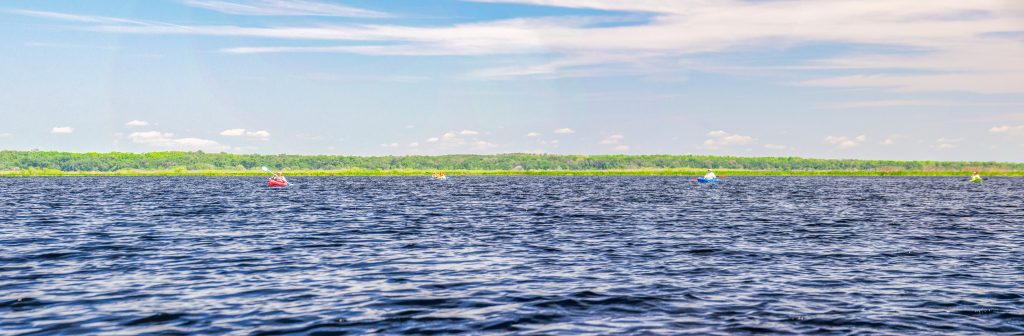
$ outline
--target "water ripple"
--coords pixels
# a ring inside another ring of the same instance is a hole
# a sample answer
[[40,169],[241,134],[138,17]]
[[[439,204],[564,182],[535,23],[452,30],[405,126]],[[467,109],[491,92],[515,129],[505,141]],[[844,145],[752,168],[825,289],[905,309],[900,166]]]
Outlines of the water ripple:
[[1024,180],[994,178],[983,184],[970,184],[958,178],[731,178],[721,184],[699,185],[680,177],[457,177],[441,182],[425,178],[293,178],[293,187],[269,189],[257,178],[181,178],[0,178],[0,199],[6,200],[0,219],[0,334],[222,334],[255,335],[364,333],[691,334],[1021,334],[1024,326]]

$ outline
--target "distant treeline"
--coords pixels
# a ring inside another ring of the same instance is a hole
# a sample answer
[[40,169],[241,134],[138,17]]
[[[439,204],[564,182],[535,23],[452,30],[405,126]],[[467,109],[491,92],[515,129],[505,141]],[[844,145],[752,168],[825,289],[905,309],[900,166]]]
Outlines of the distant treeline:
[[80,153],[29,151],[0,151],[0,171],[13,171],[25,169],[54,169],[69,172],[109,172],[125,170],[258,170],[261,166],[289,170],[336,170],[355,169],[378,170],[569,170],[578,171],[601,170],[702,168],[780,171],[955,171],[977,170],[989,172],[1024,172],[1024,163],[920,161],[856,160],[813,159],[794,157],[744,157],[689,155],[574,155],[528,154],[414,156],[377,156],[373,157],[320,155],[268,155],[189,152],[117,153]]

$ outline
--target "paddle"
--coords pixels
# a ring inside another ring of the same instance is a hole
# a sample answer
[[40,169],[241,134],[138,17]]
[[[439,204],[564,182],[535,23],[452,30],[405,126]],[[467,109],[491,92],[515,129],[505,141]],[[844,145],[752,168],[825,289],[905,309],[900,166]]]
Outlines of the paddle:
[[[266,172],[271,174],[271,180],[273,180],[273,177],[276,176],[274,173],[265,166],[261,166],[261,169]],[[286,184],[290,183],[288,181],[283,179],[283,175],[282,178],[282,179],[285,184]]]

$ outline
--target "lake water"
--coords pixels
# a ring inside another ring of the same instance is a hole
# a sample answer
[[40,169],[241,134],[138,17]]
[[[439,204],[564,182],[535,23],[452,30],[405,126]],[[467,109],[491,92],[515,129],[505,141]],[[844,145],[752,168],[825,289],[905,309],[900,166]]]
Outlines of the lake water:
[[1024,334],[1024,179],[996,178],[974,185],[961,178],[734,177],[719,184],[698,184],[682,177],[454,177],[446,182],[414,177],[293,178],[291,187],[271,189],[259,178],[0,178],[0,334],[186,334],[489,333],[559,334],[582,333],[667,333],[720,334],[753,333]]

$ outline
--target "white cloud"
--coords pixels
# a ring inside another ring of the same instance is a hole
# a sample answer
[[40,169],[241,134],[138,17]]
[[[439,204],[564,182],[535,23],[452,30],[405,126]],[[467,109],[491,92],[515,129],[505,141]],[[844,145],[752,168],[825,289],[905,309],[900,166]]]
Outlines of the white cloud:
[[271,135],[268,131],[262,130],[257,130],[259,131],[246,132],[246,136],[252,138],[253,138],[261,140],[265,140],[270,139]]
[[472,142],[472,147],[477,150],[481,150],[493,148],[498,146],[496,144],[481,140],[477,140],[477,141]]
[[965,140],[962,138],[951,138],[953,139],[943,137],[936,140],[935,145],[933,145],[934,148],[942,150],[951,149],[957,148],[959,143],[963,142]]
[[996,126],[989,129],[989,132],[993,133],[1014,134],[1024,134],[1024,125],[1018,125],[1014,126],[1008,125],[1003,125],[1001,126]]
[[[426,142],[431,144],[430,148],[441,150],[446,152],[467,151],[482,151],[493,148],[499,147],[498,145],[478,137],[481,133],[473,130],[465,130],[457,132],[453,131],[446,132],[440,136],[428,138]],[[418,142],[415,146],[419,146]]]
[[317,16],[381,18],[391,16],[385,13],[339,5],[309,1],[295,0],[182,0],[185,5],[238,15],[273,16]]
[[72,127],[65,126],[62,126],[58,127],[54,127],[51,129],[51,133],[56,134],[69,134],[73,133],[75,129]]
[[756,140],[753,137],[744,135],[734,134],[721,130],[718,130],[707,133],[708,139],[705,140],[703,144],[704,148],[713,150],[729,146],[741,146],[751,144]]
[[153,24],[155,22],[140,21],[100,16],[78,15],[55,12],[28,10],[9,10],[8,12],[25,16],[45,18],[65,21],[87,23],[116,25],[120,24],[146,26]]
[[908,138],[908,136],[899,134],[895,134],[885,138],[880,144],[888,146],[893,145],[899,142],[900,140]]
[[867,137],[864,135],[859,135],[855,137],[841,136],[830,136],[825,137],[824,142],[829,144],[841,149],[845,149],[857,147],[867,140]]
[[150,124],[149,122],[140,120],[132,120],[125,123],[125,126],[132,127],[138,127],[149,126]]
[[530,132],[526,134],[525,133],[525,137],[537,137],[541,136],[541,133],[535,132]]
[[955,105],[949,102],[926,100],[866,100],[864,101],[853,101],[841,102],[828,105],[829,107],[839,109],[877,108],[902,107],[927,107],[946,106]]
[[571,134],[575,133],[575,131],[569,128],[560,128],[553,131],[556,134]]
[[606,137],[599,142],[599,144],[608,145],[619,144],[619,143],[624,137],[623,135],[619,134],[614,134],[607,137]]
[[418,142],[412,142],[408,144],[408,147],[419,147],[420,145],[420,143]]
[[787,149],[787,146],[783,145],[775,144],[765,144],[764,147],[768,149],[775,150],[783,150]]
[[616,146],[611,148],[611,150],[621,152],[627,151],[631,148],[629,146],[625,145],[618,145]]
[[399,144],[397,143],[389,143],[385,144],[380,144],[381,147],[390,148],[395,148],[399,147]]
[[271,134],[267,131],[263,130],[251,131],[244,129],[228,129],[218,133],[223,136],[234,137],[246,136],[244,137],[260,140],[269,140]]
[[241,136],[245,134],[245,129],[228,129],[219,133],[220,135],[225,136],[233,136],[231,137],[237,136]]
[[133,132],[127,136],[133,142],[156,148],[162,150],[180,150],[184,151],[199,150],[214,152],[226,151],[231,148],[212,140],[188,137],[184,138],[177,138],[171,133],[167,133],[156,131],[149,131],[147,132]]
[[13,134],[11,133],[0,133],[0,138],[6,138],[13,137]]
[[[261,26],[191,25],[36,11],[14,11],[23,15],[78,22],[97,32],[144,34],[179,34],[260,38],[335,41],[336,45],[304,47],[289,43],[278,46],[236,47],[223,50],[230,53],[331,52],[377,55],[559,55],[551,61],[517,64],[475,71],[481,79],[526,76],[547,76],[558,73],[622,74],[618,69],[656,75],[693,67],[677,61],[688,56],[763,50],[777,51],[807,45],[840,44],[851,46],[887,46],[883,48],[842,48],[830,57],[782,65],[762,66],[759,70],[808,71],[802,84],[829,87],[862,87],[901,91],[964,91],[990,93],[1024,93],[1024,62],[1019,62],[1024,46],[1012,32],[1019,32],[1024,13],[1021,1],[993,0],[969,1],[931,1],[924,5],[918,0],[745,1],[571,0],[483,0],[479,1],[590,9],[649,14],[649,20],[627,24],[603,24],[632,19],[629,15],[555,16],[437,25],[397,25],[393,24]],[[380,16],[384,14],[350,7],[294,0],[184,0],[191,5],[237,14],[256,15],[291,15]],[[657,65],[673,64],[674,69]]]

